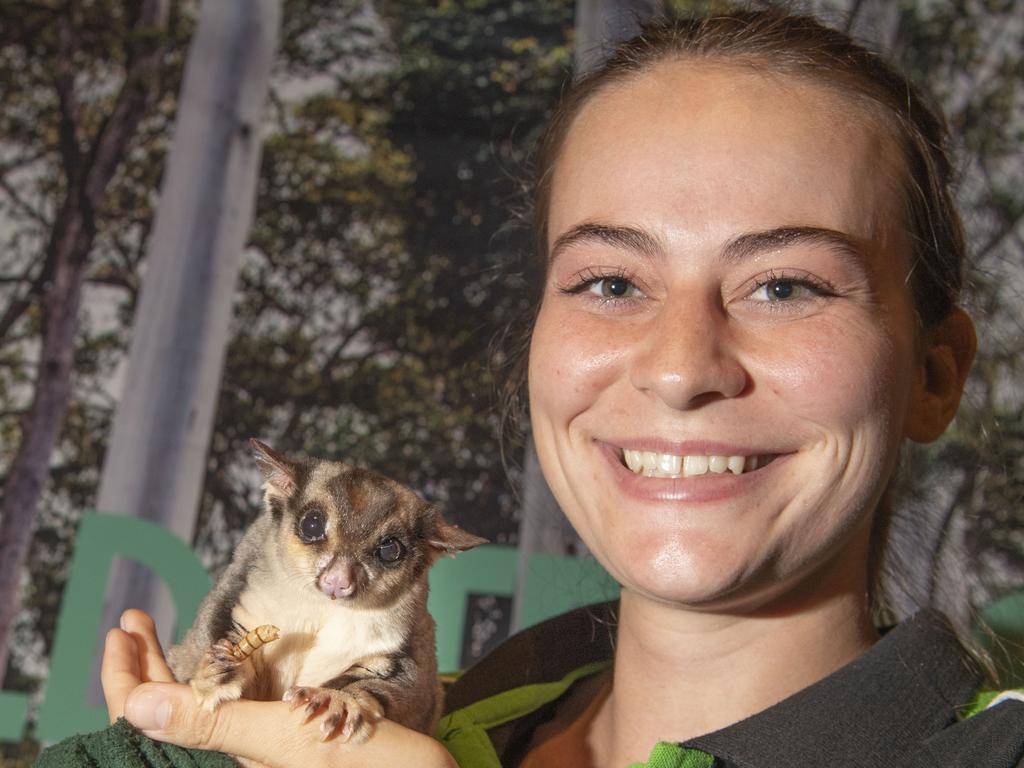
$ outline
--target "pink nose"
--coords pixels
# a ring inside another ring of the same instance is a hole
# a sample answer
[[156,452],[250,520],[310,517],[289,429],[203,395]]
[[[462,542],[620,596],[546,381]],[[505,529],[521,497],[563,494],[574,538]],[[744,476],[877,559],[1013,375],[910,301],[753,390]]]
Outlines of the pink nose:
[[351,596],[355,590],[354,574],[350,566],[346,564],[335,563],[323,572],[318,579],[318,585],[322,592],[332,599]]

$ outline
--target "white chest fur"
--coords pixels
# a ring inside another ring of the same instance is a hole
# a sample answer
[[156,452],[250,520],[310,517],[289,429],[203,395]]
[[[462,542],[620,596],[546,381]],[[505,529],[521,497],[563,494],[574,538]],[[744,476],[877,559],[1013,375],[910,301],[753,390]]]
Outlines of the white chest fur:
[[378,610],[353,608],[342,601],[333,601],[306,585],[279,582],[251,586],[242,593],[231,617],[244,628],[251,629],[262,624],[273,624],[280,629],[280,639],[260,649],[253,657],[257,678],[254,690],[244,691],[247,698],[278,699],[292,685],[319,686],[343,673],[361,659],[374,655],[391,653],[401,648],[405,638],[405,630],[396,619],[396,609]]

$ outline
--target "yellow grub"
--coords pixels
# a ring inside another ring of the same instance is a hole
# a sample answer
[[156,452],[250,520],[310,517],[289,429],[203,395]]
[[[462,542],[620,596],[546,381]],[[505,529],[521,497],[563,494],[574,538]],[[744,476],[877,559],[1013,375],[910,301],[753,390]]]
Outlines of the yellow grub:
[[232,655],[240,661],[247,659],[256,650],[265,644],[278,639],[279,635],[279,629],[273,625],[268,624],[262,625],[247,633],[240,642],[232,646],[231,651]]

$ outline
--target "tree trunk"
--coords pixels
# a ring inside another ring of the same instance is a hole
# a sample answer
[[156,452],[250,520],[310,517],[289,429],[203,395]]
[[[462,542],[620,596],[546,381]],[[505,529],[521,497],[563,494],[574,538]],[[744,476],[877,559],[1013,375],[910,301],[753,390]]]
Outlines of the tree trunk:
[[[65,20],[62,35],[68,71],[58,74],[56,85],[62,110],[63,153],[68,189],[47,248],[47,262],[53,265],[52,279],[45,289],[43,301],[43,336],[32,401],[21,423],[21,439],[6,478],[0,514],[0,686],[6,671],[10,632],[19,608],[20,580],[30,544],[36,510],[48,478],[50,457],[59,435],[70,400],[75,337],[86,266],[96,233],[96,216],[108,186],[147,109],[155,75],[162,56],[162,46],[150,43],[128,58],[125,79],[109,118],[102,124],[87,155],[80,154],[72,88],[71,56],[74,40],[71,20]],[[166,24],[168,0],[143,0],[135,26],[137,32],[161,28]]]
[[[191,542],[201,500],[209,448],[230,332],[233,298],[254,213],[260,162],[262,121],[281,22],[281,0],[251,0],[245,3],[203,1],[189,52],[159,204],[147,250],[147,269],[135,313],[124,383],[105,456],[97,503],[99,511],[145,518]],[[112,566],[90,684],[89,704],[101,704],[102,637],[128,607],[150,612],[164,645],[174,641],[175,622],[189,624],[192,617],[179,617],[167,586],[147,566],[121,557]]]

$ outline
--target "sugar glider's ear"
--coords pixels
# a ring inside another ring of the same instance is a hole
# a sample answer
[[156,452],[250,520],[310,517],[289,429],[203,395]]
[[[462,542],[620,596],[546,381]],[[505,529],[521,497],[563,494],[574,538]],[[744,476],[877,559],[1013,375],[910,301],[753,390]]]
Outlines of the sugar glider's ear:
[[254,457],[265,479],[265,487],[268,498],[272,496],[289,497],[297,487],[298,463],[274,451],[267,445],[252,437],[251,441],[254,451]]
[[446,522],[438,511],[432,508],[431,515],[433,523],[428,529],[426,539],[429,546],[439,555],[446,554],[454,557],[457,552],[464,551],[480,545],[488,543],[487,539],[471,534],[456,526]]

